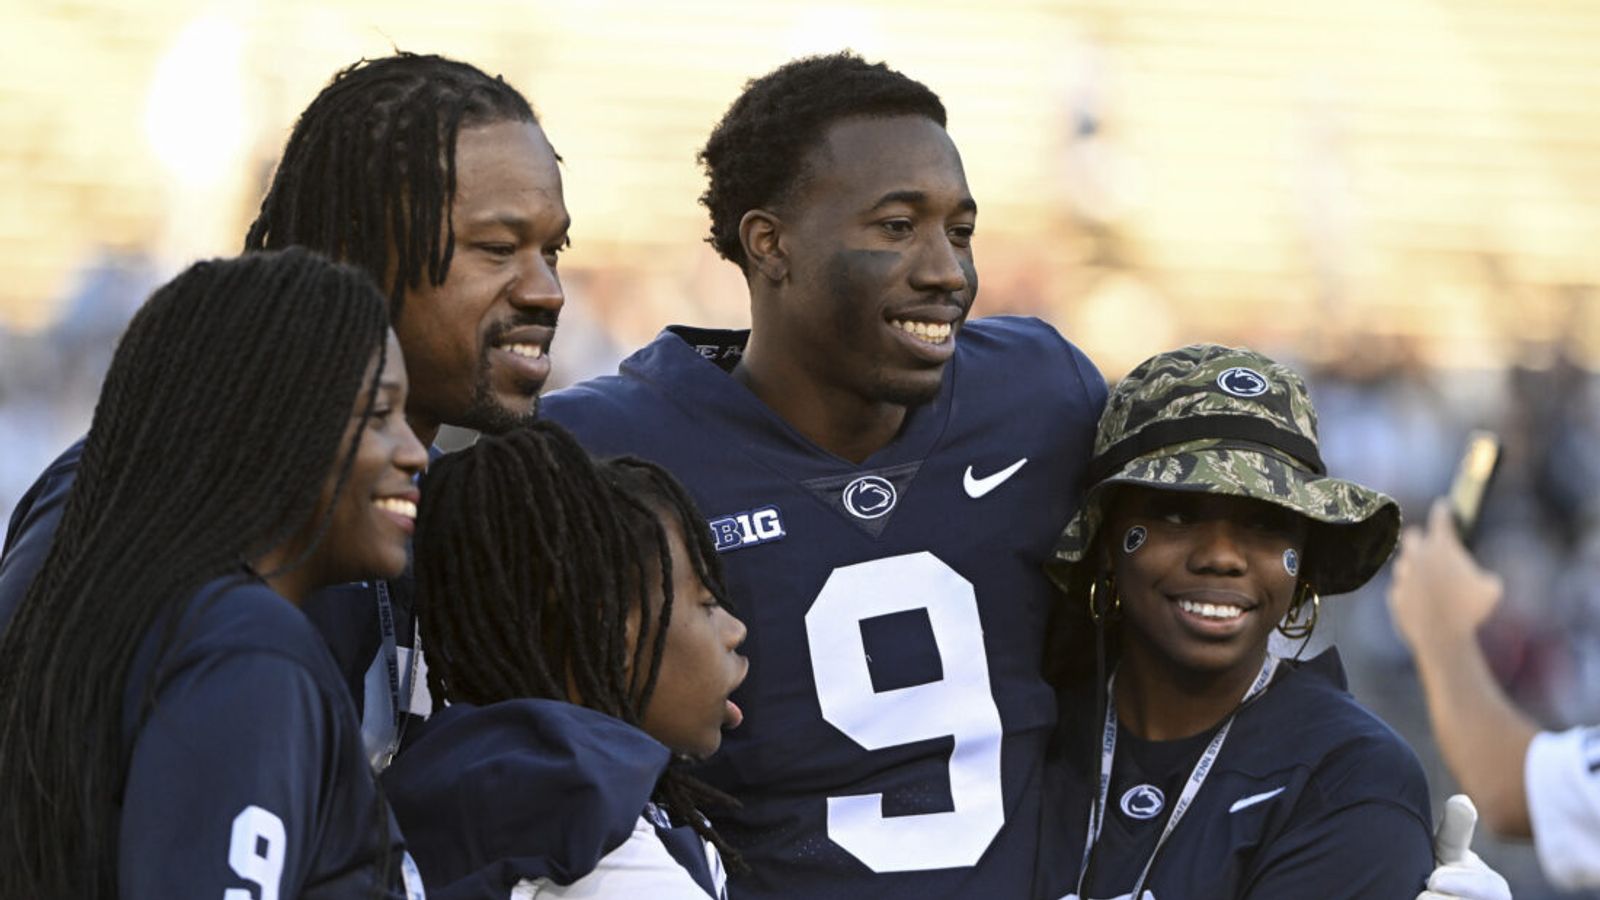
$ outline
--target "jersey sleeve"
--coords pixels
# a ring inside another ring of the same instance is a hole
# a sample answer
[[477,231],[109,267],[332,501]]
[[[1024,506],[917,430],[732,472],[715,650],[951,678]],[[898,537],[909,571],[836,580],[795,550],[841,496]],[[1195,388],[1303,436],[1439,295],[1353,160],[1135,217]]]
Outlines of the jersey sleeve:
[[14,510],[7,527],[3,551],[0,551],[0,634],[6,628],[25,596],[31,583],[42,567],[51,547],[75,477],[83,443],[79,441],[66,451],[40,476],[23,496]]
[[1600,886],[1600,726],[1536,735],[1528,750],[1523,771],[1536,851],[1543,869],[1553,884],[1565,890]]
[[1273,842],[1243,897],[1256,900],[1292,897],[1316,897],[1328,900],[1389,900],[1414,897],[1422,890],[1433,863],[1430,835],[1412,810],[1379,798],[1336,809],[1299,824]]
[[161,900],[259,898],[263,900],[298,897],[314,847],[322,772],[329,767],[336,720],[310,672],[290,657],[254,651],[206,661],[179,672],[164,685],[134,739],[120,822],[119,892],[123,900]]
[[1415,753],[1402,740],[1367,714],[1365,733],[1339,744],[1316,762],[1286,826],[1264,843],[1245,883],[1244,897],[1262,899],[1283,897],[1316,897],[1328,900],[1380,900],[1416,897],[1433,868],[1432,823],[1426,779]]

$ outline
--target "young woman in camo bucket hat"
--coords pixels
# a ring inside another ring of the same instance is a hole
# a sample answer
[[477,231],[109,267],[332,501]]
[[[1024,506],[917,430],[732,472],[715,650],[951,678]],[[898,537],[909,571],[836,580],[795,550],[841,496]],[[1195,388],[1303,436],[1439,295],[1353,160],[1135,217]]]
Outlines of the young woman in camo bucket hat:
[[1395,548],[1401,518],[1396,503],[1379,492],[1327,475],[1318,450],[1316,415],[1298,374],[1250,350],[1196,344],[1155,356],[1134,369],[1113,391],[1100,421],[1084,504],[1059,539],[1049,573],[1067,593],[1065,633],[1080,638],[1076,658],[1098,657],[1097,674],[1082,673],[1063,686],[1064,794],[1075,840],[1062,851],[1064,878],[1081,898],[1409,898],[1418,894],[1433,865],[1428,787],[1415,754],[1396,734],[1349,696],[1336,650],[1305,661],[1278,658],[1267,651],[1272,630],[1306,638],[1316,623],[1322,595],[1351,591],[1371,579]]

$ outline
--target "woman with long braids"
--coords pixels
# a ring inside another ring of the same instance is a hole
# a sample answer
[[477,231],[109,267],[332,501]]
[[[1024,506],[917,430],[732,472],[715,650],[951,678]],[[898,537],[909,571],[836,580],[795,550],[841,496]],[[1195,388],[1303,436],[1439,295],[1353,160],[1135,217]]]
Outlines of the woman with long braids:
[[404,569],[416,498],[413,482],[427,455],[402,417],[407,381],[384,299],[365,274],[298,249],[196,264],[154,294],[135,316],[115,351],[54,545],[0,645],[0,897],[36,900],[253,897],[268,900],[399,896],[414,876],[362,752],[351,701],[325,644],[296,606],[315,587],[353,579],[394,576]]
[[704,758],[719,748],[722,728],[737,726],[742,714],[728,698],[745,676],[744,625],[726,608],[721,573],[706,524],[680,486],[659,467],[634,459],[594,462],[562,428],[542,421],[440,459],[424,483],[415,566],[421,626],[434,702],[447,701],[382,778],[432,896],[449,898],[646,897],[668,900],[725,896],[722,857],[730,853],[699,810],[727,799],[685,774],[673,757]]
[[1079,618],[1061,633],[1082,639],[1060,661],[1100,660],[1096,675],[1084,664],[1065,686],[1063,711],[1069,816],[1082,842],[1055,851],[1076,897],[1206,900],[1217,898],[1410,898],[1417,895],[1433,867],[1428,789],[1416,756],[1400,738],[1348,694],[1336,650],[1305,661],[1274,657],[1267,645],[1275,627],[1294,638],[1309,637],[1323,596],[1355,590],[1373,576],[1395,548],[1401,516],[1394,500],[1357,484],[1327,476],[1318,451],[1315,412],[1297,373],[1249,350],[1199,344],[1159,355],[1137,366],[1113,391],[1100,421],[1085,501],[1058,541],[1052,572]]

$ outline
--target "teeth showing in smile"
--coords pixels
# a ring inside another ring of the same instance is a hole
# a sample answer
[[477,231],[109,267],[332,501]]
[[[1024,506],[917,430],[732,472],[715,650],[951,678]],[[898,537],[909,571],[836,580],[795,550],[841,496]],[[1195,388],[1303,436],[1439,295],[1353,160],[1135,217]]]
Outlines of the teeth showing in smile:
[[505,350],[516,355],[532,359],[538,359],[542,356],[543,352],[541,347],[535,344],[530,344],[519,343],[515,344],[508,344],[501,347]]
[[400,515],[415,520],[417,513],[417,506],[415,502],[401,498],[387,497],[375,500],[373,504],[382,510]]
[[948,323],[934,323],[906,320],[891,320],[891,325],[927,343],[934,344],[940,344],[949,339],[952,332],[952,325]]
[[1242,615],[1244,611],[1241,607],[1227,604],[1213,604],[1179,599],[1178,604],[1184,611],[1207,618],[1222,620],[1234,619]]

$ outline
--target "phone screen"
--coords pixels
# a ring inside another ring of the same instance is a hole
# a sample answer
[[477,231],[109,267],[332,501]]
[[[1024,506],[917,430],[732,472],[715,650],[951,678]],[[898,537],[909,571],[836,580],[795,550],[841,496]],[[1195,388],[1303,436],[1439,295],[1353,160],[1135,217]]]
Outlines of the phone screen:
[[1497,469],[1500,455],[1500,441],[1495,433],[1484,430],[1475,430],[1468,435],[1465,449],[1449,491],[1448,500],[1458,533],[1463,541],[1470,545],[1475,535],[1485,495]]

